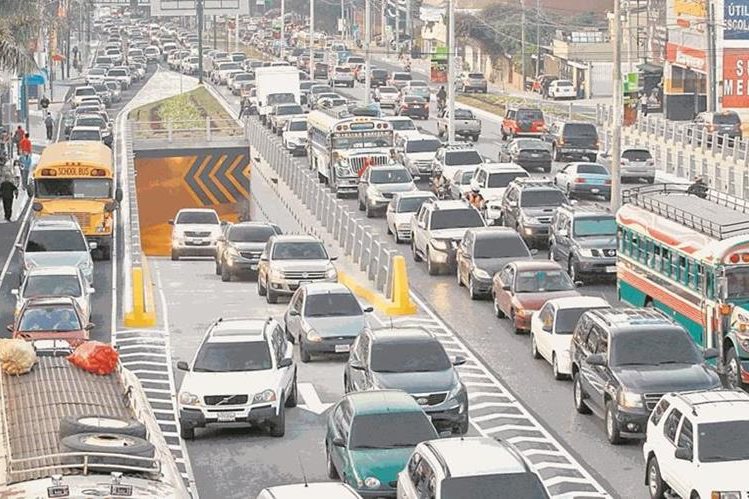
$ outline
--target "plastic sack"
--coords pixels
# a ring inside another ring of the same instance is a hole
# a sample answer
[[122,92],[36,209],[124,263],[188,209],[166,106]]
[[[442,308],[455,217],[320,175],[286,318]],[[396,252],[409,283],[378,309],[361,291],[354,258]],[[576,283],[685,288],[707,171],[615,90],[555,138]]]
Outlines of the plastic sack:
[[90,373],[101,375],[106,375],[112,373],[116,368],[119,356],[117,352],[111,345],[96,341],[88,341],[77,347],[72,354],[66,359],[76,366]]
[[5,373],[12,375],[16,375],[25,374],[29,372],[37,361],[37,356],[32,344],[22,339],[2,339],[0,342],[0,366]]

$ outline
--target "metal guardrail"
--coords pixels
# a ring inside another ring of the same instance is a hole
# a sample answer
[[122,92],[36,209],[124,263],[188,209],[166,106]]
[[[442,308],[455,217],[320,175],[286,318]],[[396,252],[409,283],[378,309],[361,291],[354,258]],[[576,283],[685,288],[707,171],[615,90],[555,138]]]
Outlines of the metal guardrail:
[[161,143],[190,142],[200,141],[213,142],[217,140],[228,138],[234,140],[244,137],[244,131],[233,118],[218,118],[207,117],[203,119],[175,121],[130,121],[130,137],[140,142],[151,140]]
[[335,195],[319,182],[316,172],[310,171],[303,162],[292,156],[283,147],[272,132],[264,127],[257,118],[253,117],[246,120],[246,131],[248,141],[309,210],[314,218],[339,244],[347,256],[350,256],[361,271],[365,272],[378,291],[385,293],[388,299],[392,298],[393,262],[393,258],[400,253],[387,248],[379,239],[371,226],[362,224],[353,214],[336,202]]

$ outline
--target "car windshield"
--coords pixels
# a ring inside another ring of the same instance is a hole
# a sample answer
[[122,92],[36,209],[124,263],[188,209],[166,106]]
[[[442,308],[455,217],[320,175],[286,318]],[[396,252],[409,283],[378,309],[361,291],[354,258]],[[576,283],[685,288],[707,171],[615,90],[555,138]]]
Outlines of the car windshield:
[[472,111],[465,109],[459,109],[455,110],[455,119],[460,119],[467,120],[474,119],[474,115],[473,115]]
[[66,197],[99,199],[106,198],[111,198],[112,188],[112,180],[103,178],[93,179],[60,179],[40,178],[35,180],[34,184],[35,190],[35,195],[40,198]]
[[241,70],[242,68],[240,64],[236,62],[228,62],[224,63],[220,63],[219,66],[218,70],[221,71],[237,70]]
[[22,296],[25,298],[29,298],[45,296],[63,296],[80,297],[82,293],[79,279],[77,275],[29,275],[24,286]]
[[484,77],[483,73],[469,73],[468,76],[468,78],[473,79],[483,79]]
[[220,222],[216,213],[211,211],[187,211],[179,213],[175,222],[177,224],[203,224],[218,225]]
[[307,121],[305,120],[294,120],[290,122],[289,127],[289,131],[306,131],[307,129]]
[[735,113],[716,113],[713,117],[713,123],[721,125],[729,125],[740,124],[740,120],[739,116]]
[[563,192],[555,188],[548,189],[531,189],[523,190],[521,194],[521,206],[526,208],[541,207],[557,207],[567,202],[567,200]]
[[623,334],[613,336],[610,349],[610,365],[615,366],[638,365],[683,364],[698,364],[702,362],[702,357],[691,339],[685,331],[679,328],[669,326],[657,325],[652,327],[633,330]]
[[608,175],[609,173],[607,169],[601,165],[591,163],[589,164],[579,164],[577,167],[577,174],[589,174]]
[[393,140],[393,136],[383,132],[382,136],[368,134],[363,137],[357,137],[355,132],[348,136],[333,136],[332,143],[333,149],[366,149],[375,148],[392,147]]
[[272,258],[276,260],[323,260],[328,259],[328,255],[322,243],[314,241],[308,242],[294,242],[278,243],[274,245],[273,250]]
[[422,97],[414,95],[409,95],[405,97],[404,101],[407,103],[423,103],[426,101]]
[[379,90],[380,93],[399,93],[397,89],[394,87],[380,87]]
[[462,228],[485,227],[483,219],[477,210],[469,208],[465,209],[436,210],[432,213],[430,225],[430,230],[436,230],[458,228]]
[[303,114],[303,111],[300,105],[286,105],[284,106],[278,106],[276,113],[278,115],[286,115]]
[[386,70],[373,69],[371,72],[372,77],[381,78],[386,78],[388,74]]
[[25,252],[82,252],[88,250],[85,240],[80,232],[73,230],[61,230],[36,230],[31,232],[26,245]]
[[309,317],[350,316],[361,316],[363,313],[362,309],[357,300],[351,293],[322,293],[320,294],[308,294],[305,304],[304,316]]
[[372,168],[370,176],[370,183],[375,184],[407,183],[412,181],[411,177],[408,171],[404,169],[384,169]]
[[527,246],[520,236],[516,234],[503,235],[494,235],[487,237],[478,237],[475,242],[474,247],[474,258],[478,259],[489,258],[526,258],[532,256]]
[[573,86],[571,82],[566,80],[559,80],[555,83],[557,87],[571,87]]
[[519,272],[515,280],[515,293],[543,293],[565,291],[575,289],[575,285],[569,277],[566,272],[559,270],[541,270],[537,271],[525,271]]
[[699,462],[716,462],[749,460],[749,420],[736,420],[697,424]]
[[46,331],[63,332],[77,331],[82,329],[80,320],[75,310],[72,306],[58,305],[28,308],[23,314],[19,322],[18,331],[23,332]]
[[574,220],[574,235],[578,237],[599,236],[615,236],[617,232],[617,226],[615,218],[612,216],[605,216],[601,217],[592,217],[578,218]]
[[544,116],[542,111],[537,109],[524,109],[517,111],[517,121],[544,121]]
[[572,334],[575,327],[580,317],[584,312],[593,308],[599,308],[597,307],[587,307],[583,308],[575,308],[559,309],[556,315],[555,334],[568,335]]
[[426,196],[424,197],[407,197],[400,199],[397,208],[397,213],[413,213],[417,212],[423,203],[427,200],[433,198],[430,196]]
[[510,182],[514,180],[519,177],[527,177],[530,175],[526,172],[522,171],[512,172],[491,173],[488,178],[487,185],[488,188],[504,188],[508,186]]
[[444,371],[450,368],[452,364],[441,344],[437,341],[388,341],[375,343],[372,347],[371,356],[371,369],[376,372],[391,373],[422,372],[431,372]]
[[478,165],[483,163],[483,159],[477,151],[473,150],[467,150],[465,151],[453,151],[445,153],[445,164],[449,166],[470,165]]
[[423,140],[407,141],[405,148],[405,153],[421,153],[426,152],[435,153],[442,145],[440,141],[435,139],[425,139]]
[[335,70],[336,73],[350,73],[351,71],[351,69],[347,67],[337,67]]
[[255,79],[252,74],[244,73],[236,76],[235,76],[234,80],[238,82],[247,81],[251,81]]
[[119,90],[120,87],[119,86],[116,82],[110,81],[106,82],[105,83],[105,84],[108,89],[115,90]]
[[75,123],[75,126],[89,126],[101,128],[106,127],[101,118],[96,117],[87,118],[78,117]]
[[272,365],[270,352],[266,341],[259,341],[255,342],[223,342],[205,343],[197,354],[193,368],[193,372],[237,372],[266,370],[271,369]]
[[232,242],[241,242],[262,243],[266,242],[271,236],[276,234],[275,230],[270,226],[234,226],[229,230],[228,239]]
[[73,130],[70,135],[69,138],[70,141],[101,141],[101,136],[99,130]]
[[398,81],[408,81],[412,79],[411,75],[407,73],[394,73],[393,76],[393,80]]
[[412,448],[424,441],[437,438],[437,433],[428,417],[422,412],[422,410],[407,412],[396,412],[386,411],[380,414],[364,414],[356,416],[352,421],[349,439],[349,449],[354,450],[375,449]]
[[653,158],[648,150],[630,149],[626,150],[622,153],[622,158],[630,161],[641,162],[646,161]]
[[505,473],[490,475],[486,474],[481,475],[447,478],[440,483],[440,498],[445,499],[480,498],[498,497],[496,492],[501,490],[501,497],[531,499],[547,499],[549,496],[538,476],[530,472],[524,473]]
[[412,130],[416,130],[415,124],[409,119],[407,120],[394,120],[390,121],[392,128],[397,131]]

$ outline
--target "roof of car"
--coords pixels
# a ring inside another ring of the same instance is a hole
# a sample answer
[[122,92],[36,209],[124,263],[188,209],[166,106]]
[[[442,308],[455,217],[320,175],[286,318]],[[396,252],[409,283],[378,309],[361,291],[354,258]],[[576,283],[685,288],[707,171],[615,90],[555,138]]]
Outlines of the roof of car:
[[277,243],[304,242],[318,242],[322,244],[322,241],[315,237],[310,235],[298,235],[289,234],[285,235],[278,235],[272,236],[273,243]]
[[383,343],[386,342],[398,342],[408,340],[435,340],[435,337],[426,329],[418,327],[383,327],[379,328],[370,329],[370,334],[374,341]]
[[80,227],[76,219],[71,215],[50,215],[48,216],[44,216],[33,220],[31,226],[31,230],[48,230],[71,229],[80,230]]
[[435,210],[458,210],[473,209],[472,207],[461,200],[435,200],[431,203]]
[[610,306],[608,302],[603,298],[594,296],[574,296],[570,297],[563,297],[551,299],[546,302],[561,309],[576,308],[592,308],[596,307],[601,308]]
[[749,394],[740,389],[720,389],[718,390],[703,390],[668,394],[688,405],[691,409],[691,416],[696,417],[701,421],[718,421],[747,420],[746,414],[749,409]]
[[517,231],[512,228],[508,227],[500,226],[488,226],[486,227],[469,228],[468,231],[476,235],[477,238],[486,238],[499,236],[520,237]]
[[266,325],[270,319],[268,318],[231,318],[227,319],[220,319],[211,325],[208,342],[260,341],[265,341],[264,333]]
[[350,403],[356,415],[408,412],[422,412],[421,408],[412,396],[400,390],[373,390],[371,391],[366,391],[350,393],[345,396]]
[[100,127],[96,126],[88,126],[76,125],[78,126],[74,126],[71,132],[74,131],[89,131],[100,132]]
[[561,266],[557,262],[541,260],[522,260],[520,261],[516,261],[511,263],[516,267],[518,271],[530,271],[553,270],[562,270]]
[[29,298],[26,303],[26,307],[35,306],[40,306],[71,305],[75,307],[75,298],[68,296],[57,296],[51,297],[37,297]]
[[509,162],[502,163],[486,163],[478,167],[485,170],[489,173],[512,172],[525,172],[526,170],[521,166],[515,163]]
[[415,191],[410,191],[394,193],[396,194],[393,196],[399,199],[420,198],[436,198],[433,192],[421,190],[417,190]]
[[178,213],[189,212],[208,212],[215,213],[217,212],[213,209],[205,208],[183,208],[178,211]]
[[608,215],[613,218],[616,217],[610,211],[610,207],[603,205],[599,205],[598,203],[581,205],[577,204],[574,205],[566,203],[559,207],[559,209],[569,212],[576,216],[597,216]]
[[646,308],[618,307],[606,309],[596,309],[587,312],[593,317],[597,317],[609,327],[619,329],[625,329],[638,328],[644,326],[660,325],[680,327],[656,309]]
[[318,282],[314,283],[305,284],[304,287],[305,292],[309,295],[330,294],[351,294],[350,288],[340,283]]
[[488,437],[455,437],[428,441],[423,444],[440,458],[442,466],[450,477],[457,477],[507,473],[521,473],[529,471],[529,467],[516,449],[507,443]]

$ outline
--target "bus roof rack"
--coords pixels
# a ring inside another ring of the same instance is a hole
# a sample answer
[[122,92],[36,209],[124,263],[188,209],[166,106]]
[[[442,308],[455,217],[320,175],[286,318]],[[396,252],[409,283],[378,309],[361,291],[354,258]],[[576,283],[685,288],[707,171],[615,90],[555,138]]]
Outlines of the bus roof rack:
[[749,233],[749,202],[744,200],[709,188],[704,199],[688,192],[689,184],[666,183],[666,184],[641,186],[623,191],[623,203],[629,203],[678,223],[714,238],[721,240],[741,234]]

